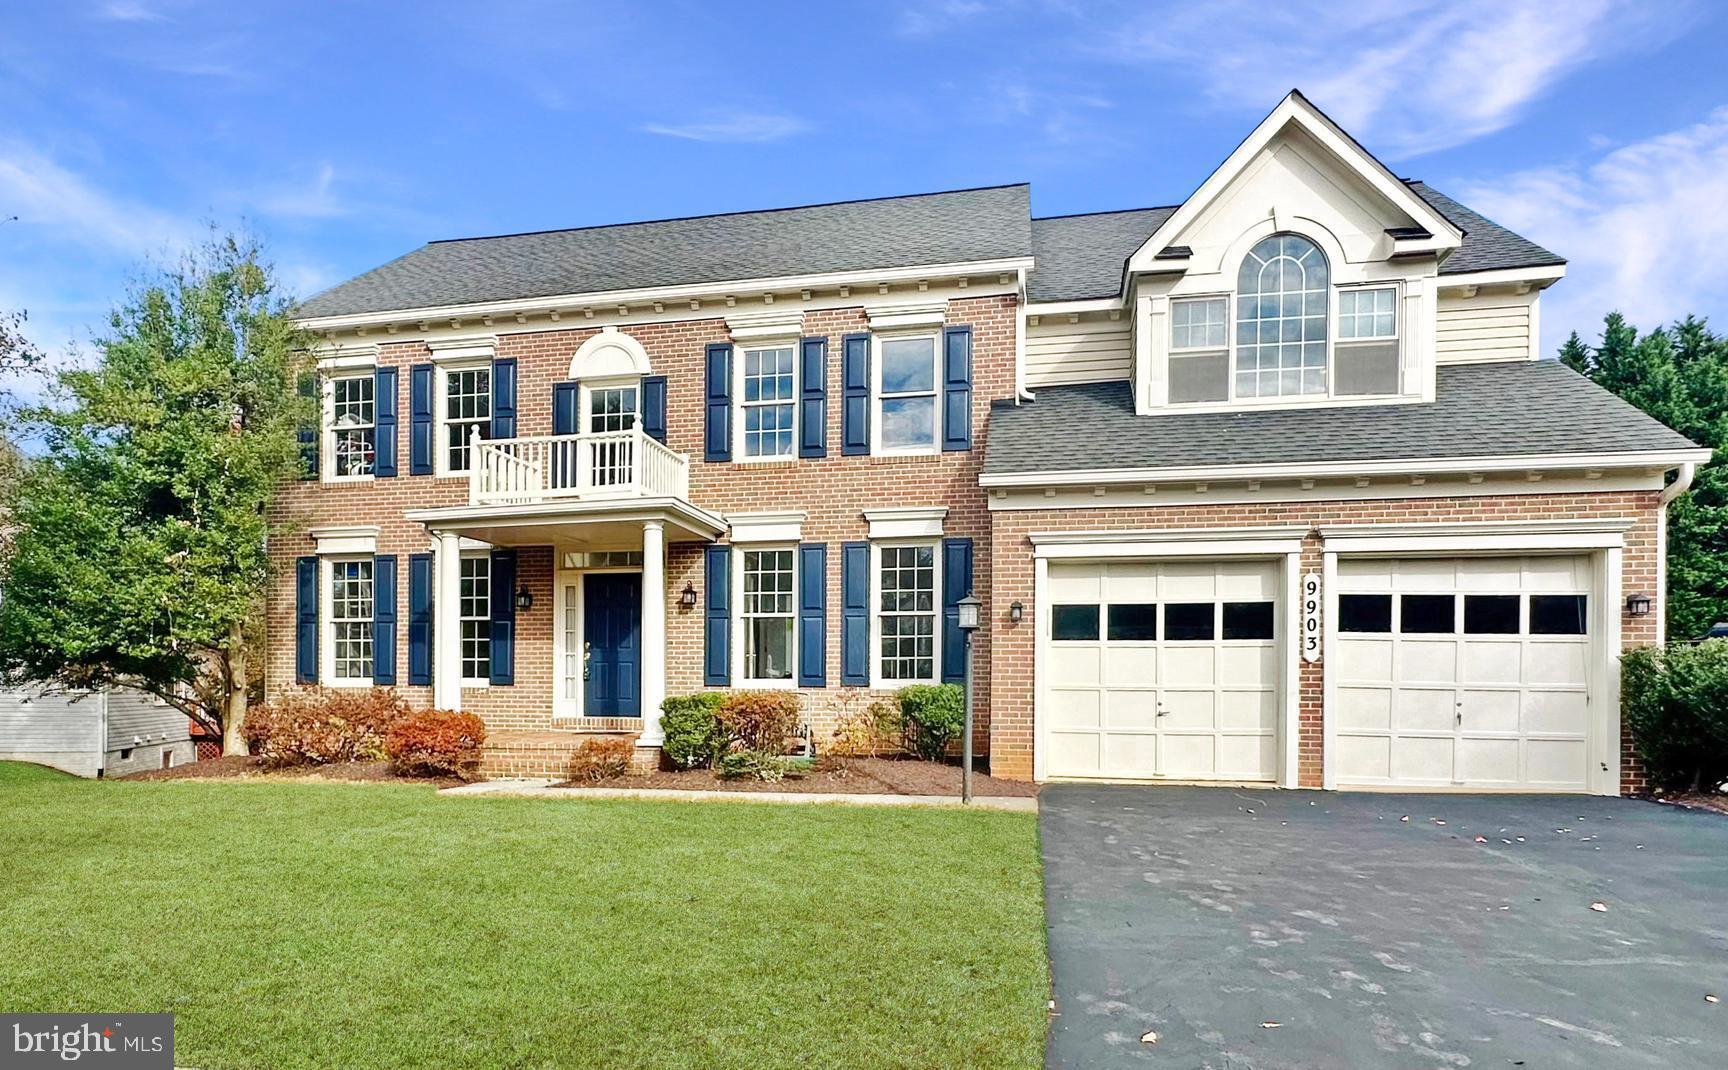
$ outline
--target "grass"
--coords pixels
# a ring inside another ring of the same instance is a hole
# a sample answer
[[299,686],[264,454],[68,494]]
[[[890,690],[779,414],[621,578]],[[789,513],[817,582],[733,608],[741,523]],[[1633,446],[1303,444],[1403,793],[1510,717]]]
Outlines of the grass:
[[318,1067],[1038,1067],[1042,1056],[1047,978],[1035,818],[1028,814],[922,809],[440,797],[420,786],[261,782],[88,782],[29,766],[0,763],[0,1006],[9,1011],[174,1011],[177,1064],[209,1069]]

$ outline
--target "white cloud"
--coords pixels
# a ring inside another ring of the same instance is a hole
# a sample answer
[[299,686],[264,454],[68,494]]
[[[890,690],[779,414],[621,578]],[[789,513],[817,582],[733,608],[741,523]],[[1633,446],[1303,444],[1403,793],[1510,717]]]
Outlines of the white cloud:
[[1105,48],[1114,58],[1188,70],[1211,99],[1226,106],[1266,110],[1290,88],[1298,87],[1345,128],[1393,157],[1404,157],[1461,144],[1507,127],[1559,80],[1589,60],[1608,53],[1618,55],[1682,31],[1687,21],[1685,7],[1647,5],[1635,0],[1574,0],[1566,4],[1508,3],[1503,0],[1411,0],[1398,4],[1341,4],[1324,0],[1272,6],[1260,0],[1224,0],[1175,10],[1163,8],[1131,24]]
[[1722,107],[1697,124],[1609,151],[1588,163],[1528,170],[1501,180],[1467,184],[1455,194],[1474,209],[1568,258],[1567,277],[1546,292],[1542,302],[1543,349],[1551,354],[1571,330],[1594,340],[1606,312],[1619,310],[1642,329],[1650,329],[1691,313],[1713,317],[1728,328],[1728,260],[1721,252],[1728,244],[1728,216],[1721,208],[1728,200],[1728,107]]
[[41,234],[45,240],[70,239],[81,244],[134,257],[149,256],[184,247],[196,240],[201,228],[175,216],[109,194],[45,156],[17,142],[0,142],[0,205],[26,229]]
[[711,114],[700,121],[683,124],[649,123],[641,128],[648,133],[703,142],[726,143],[759,143],[779,140],[799,134],[811,128],[804,120],[788,115],[739,111]]
[[334,166],[327,161],[321,163],[309,184],[281,189],[265,193],[258,201],[259,212],[273,216],[303,218],[331,218],[349,214],[349,209],[336,194],[333,188],[336,176]]
[[166,16],[135,0],[113,0],[99,7],[97,14],[101,18],[114,21],[129,22],[151,22],[166,21]]
[[907,36],[919,37],[931,35],[959,23],[965,22],[985,12],[988,6],[981,0],[939,0],[939,2],[917,3],[902,9],[896,23],[898,31]]

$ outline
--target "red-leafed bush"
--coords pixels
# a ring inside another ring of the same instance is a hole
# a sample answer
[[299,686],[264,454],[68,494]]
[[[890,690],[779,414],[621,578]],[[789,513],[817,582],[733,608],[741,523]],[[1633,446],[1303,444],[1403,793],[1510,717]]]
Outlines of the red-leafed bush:
[[633,755],[636,737],[632,736],[594,738],[584,740],[573,753],[570,764],[570,780],[597,783],[623,776],[628,773]]
[[784,754],[801,726],[801,703],[798,694],[792,691],[744,690],[729,693],[721,703],[716,714],[719,723],[738,749],[777,755]]
[[385,749],[395,772],[405,776],[434,777],[448,776],[468,780],[475,779],[482,758],[486,729],[483,721],[475,714],[437,709],[415,711],[398,721],[391,729],[385,740]]
[[250,750],[269,767],[376,760],[383,757],[385,735],[409,712],[406,703],[390,688],[307,688],[293,691],[249,713],[242,730]]

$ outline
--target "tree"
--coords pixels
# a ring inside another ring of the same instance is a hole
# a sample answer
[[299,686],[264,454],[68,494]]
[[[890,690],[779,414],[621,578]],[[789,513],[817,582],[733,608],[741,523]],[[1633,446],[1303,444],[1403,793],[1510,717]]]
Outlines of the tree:
[[1728,618],[1728,340],[1711,332],[1705,320],[1690,316],[1667,328],[1659,328],[1641,336],[1619,313],[1608,314],[1600,343],[1592,348],[1573,333],[1561,348],[1559,359],[1655,418],[1715,452],[1710,462],[1698,470],[1692,488],[1672,503],[1668,531],[1668,600],[1665,609],[1669,635],[1679,639],[1700,635],[1714,623]]
[[131,686],[156,695],[224,739],[225,754],[247,753],[241,736],[251,676],[246,627],[258,609],[268,581],[268,508],[279,487],[300,471],[297,428],[315,418],[296,381],[308,344],[253,241],[215,237],[176,267],[155,272],[112,315],[96,368],[59,373],[55,402],[30,412],[46,447],[18,479],[12,509],[13,543],[0,618],[0,673],[9,680],[67,688]]

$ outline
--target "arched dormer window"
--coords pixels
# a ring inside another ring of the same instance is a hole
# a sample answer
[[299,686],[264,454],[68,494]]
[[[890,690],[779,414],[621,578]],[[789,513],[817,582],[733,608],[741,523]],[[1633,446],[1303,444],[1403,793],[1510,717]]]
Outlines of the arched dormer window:
[[1288,396],[1327,393],[1329,267],[1324,254],[1313,242],[1293,234],[1279,234],[1259,241],[1244,258],[1238,278],[1236,330],[1235,395],[1240,398]]

